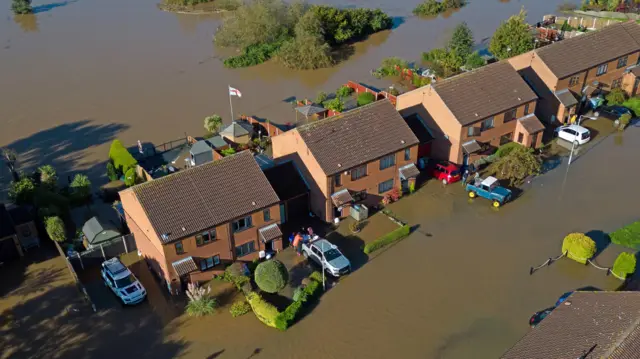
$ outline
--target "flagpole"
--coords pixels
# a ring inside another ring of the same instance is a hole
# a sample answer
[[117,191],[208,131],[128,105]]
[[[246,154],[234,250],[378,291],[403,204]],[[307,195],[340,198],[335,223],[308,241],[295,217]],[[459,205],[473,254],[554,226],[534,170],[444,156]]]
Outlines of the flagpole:
[[232,104],[231,89],[229,85],[228,86],[228,92],[230,104],[230,108],[232,124],[234,122],[233,109]]

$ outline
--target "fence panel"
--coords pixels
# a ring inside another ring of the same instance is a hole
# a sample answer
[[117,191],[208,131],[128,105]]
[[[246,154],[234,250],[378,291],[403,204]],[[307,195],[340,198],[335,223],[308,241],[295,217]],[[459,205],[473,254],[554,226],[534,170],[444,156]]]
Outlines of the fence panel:
[[69,257],[69,261],[76,271],[83,270],[91,267],[98,266],[104,261],[133,251],[137,251],[137,247],[133,235],[129,234],[115,239],[96,247],[89,249],[74,256]]

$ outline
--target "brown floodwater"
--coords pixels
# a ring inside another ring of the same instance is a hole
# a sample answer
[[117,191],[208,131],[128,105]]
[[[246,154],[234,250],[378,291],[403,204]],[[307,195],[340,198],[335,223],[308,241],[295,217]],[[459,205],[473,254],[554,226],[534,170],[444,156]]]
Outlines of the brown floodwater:
[[227,84],[242,90],[243,98],[234,100],[235,114],[255,115],[279,123],[294,122],[295,114],[286,99],[312,97],[319,91],[331,92],[349,79],[388,87],[388,82],[374,80],[368,73],[385,57],[394,56],[417,60],[423,51],[442,45],[456,25],[465,20],[473,30],[477,41],[488,38],[501,21],[525,7],[531,21],[538,21],[542,15],[553,11],[562,0],[523,0],[519,1],[475,0],[463,9],[432,19],[421,19],[412,15],[411,10],[420,0],[328,1],[333,4],[348,7],[364,6],[381,8],[395,18],[396,27],[391,31],[378,33],[355,45],[346,61],[332,68],[313,71],[290,71],[272,62],[246,69],[225,70],[220,59],[233,52],[216,50],[211,39],[221,19],[220,15],[181,15],[159,11],[156,7],[157,0],[79,0],[51,2],[39,0],[34,3],[36,15],[11,16],[8,3],[0,9],[0,126],[0,146],[12,146],[22,154],[21,163],[26,168],[45,162],[54,163],[61,174],[81,169],[95,179],[102,175],[109,141],[118,136],[127,144],[133,144],[138,140],[159,143],[182,137],[186,133],[198,135],[203,132],[202,120],[207,115],[218,113],[228,122],[230,118]]

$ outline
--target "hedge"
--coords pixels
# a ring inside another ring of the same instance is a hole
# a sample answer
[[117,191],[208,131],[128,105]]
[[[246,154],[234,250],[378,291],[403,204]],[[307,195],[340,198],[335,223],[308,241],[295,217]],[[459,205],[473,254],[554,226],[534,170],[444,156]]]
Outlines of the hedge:
[[636,258],[635,254],[624,252],[617,257],[614,263],[612,271],[616,276],[622,278],[626,279],[630,275],[634,273],[636,269]]
[[501,158],[506,156],[510,153],[516,148],[521,147],[522,145],[516,142],[509,142],[499,147],[496,152],[497,157]]
[[566,253],[568,258],[572,259],[582,264],[586,264],[588,259],[592,258],[596,251],[596,244],[591,238],[582,233],[571,233],[564,238],[562,246],[562,253]]
[[[275,327],[284,331],[295,322],[304,307],[304,304],[308,301],[314,299],[319,295],[321,287],[321,283],[314,278],[314,274],[319,272],[315,272],[309,277],[310,281],[308,285],[303,288],[303,294],[299,296],[299,299],[290,304],[283,312],[279,314],[275,321]],[[320,281],[322,280],[320,276]]]
[[380,237],[374,241],[366,244],[364,248],[364,253],[369,254],[394,242],[398,241],[402,239],[410,234],[410,228],[407,224],[401,227]]
[[263,299],[258,293],[254,292],[250,292],[246,297],[253,311],[257,318],[265,324],[271,327],[277,328],[276,323],[277,318],[280,314],[277,308]]
[[117,169],[124,174],[128,169],[133,168],[137,165],[137,161],[133,157],[129,151],[124,147],[120,140],[117,139],[112,142],[109,153],[109,157],[113,163],[116,169]]
[[640,221],[637,221],[629,225],[619,229],[614,232],[609,234],[610,238],[613,243],[621,245],[629,248],[636,249],[640,249]]

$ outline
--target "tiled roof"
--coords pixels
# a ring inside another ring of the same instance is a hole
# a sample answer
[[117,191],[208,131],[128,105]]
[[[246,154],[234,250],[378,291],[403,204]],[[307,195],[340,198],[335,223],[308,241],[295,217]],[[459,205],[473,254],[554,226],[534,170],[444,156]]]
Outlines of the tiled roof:
[[326,119],[316,121],[296,129],[319,164],[326,175],[332,175],[371,161],[419,143],[418,140],[404,120],[388,100],[381,100]]
[[[158,235],[166,243],[173,241],[277,203],[279,199],[249,151],[244,151],[234,155],[141,184],[132,188]],[[167,234],[165,239],[163,234]]]
[[529,134],[532,134],[545,129],[544,125],[541,122],[536,116],[534,113],[528,115],[518,119],[518,120],[524,128]]
[[640,336],[640,292],[575,292],[549,314],[537,327],[533,329],[514,346],[500,358],[505,359],[520,359],[579,358],[591,350],[587,358],[635,359],[639,358]]
[[188,257],[172,263],[172,265],[174,269],[179,276],[182,276],[197,270],[198,268],[192,256]]
[[589,32],[583,35],[563,40],[536,50],[537,54],[552,72],[560,79],[613,60],[636,51],[640,51],[640,24],[630,21],[610,25],[600,30]]
[[280,238],[282,237],[282,233],[277,223],[273,223],[273,224],[260,228],[259,231],[260,236],[263,242],[267,242],[274,239]]
[[461,125],[465,126],[475,122],[537,99],[536,95],[513,67],[508,62],[504,61],[488,65],[469,72],[454,76],[434,84],[433,88],[456,118]]

